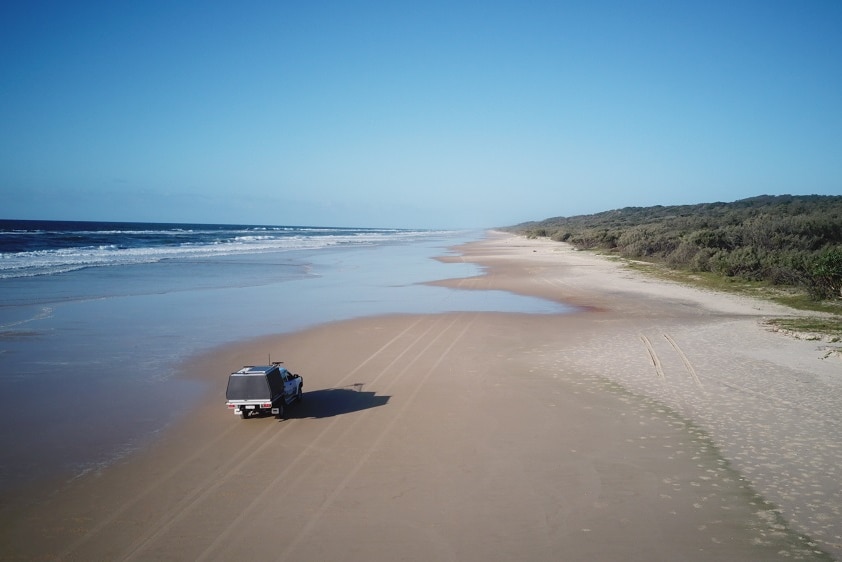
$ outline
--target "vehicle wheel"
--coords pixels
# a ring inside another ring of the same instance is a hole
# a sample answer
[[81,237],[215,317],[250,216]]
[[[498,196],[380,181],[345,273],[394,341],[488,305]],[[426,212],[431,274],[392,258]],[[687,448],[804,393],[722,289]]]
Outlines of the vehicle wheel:
[[241,413],[241,419],[245,420],[246,419],[250,416],[250,412],[247,410],[242,410]]
[[278,420],[282,420],[285,419],[285,407],[283,403],[282,402],[279,406],[279,411],[277,415],[276,416]]
[[296,400],[300,402],[303,398],[303,391],[302,386],[299,386],[296,398]]

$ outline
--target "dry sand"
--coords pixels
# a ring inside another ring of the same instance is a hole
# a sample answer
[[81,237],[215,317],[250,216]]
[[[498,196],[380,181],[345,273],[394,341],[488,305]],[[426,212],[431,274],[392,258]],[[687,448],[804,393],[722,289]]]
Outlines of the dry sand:
[[[441,282],[461,289],[503,289],[579,305],[583,310],[571,315],[523,315],[474,312],[365,318],[227,347],[189,363],[186,374],[208,382],[208,401],[149,447],[114,466],[3,507],[2,556],[8,559],[126,560],[223,560],[250,558],[277,560],[758,560],[825,559],[842,556],[840,389],[842,363],[817,344],[766,331],[759,322],[765,317],[792,314],[788,309],[648,279],[608,260],[555,243],[494,234],[443,259],[472,261],[486,267],[485,276]],[[305,400],[291,409],[289,420],[239,419],[223,408],[227,372],[260,361],[270,353],[305,378]]]

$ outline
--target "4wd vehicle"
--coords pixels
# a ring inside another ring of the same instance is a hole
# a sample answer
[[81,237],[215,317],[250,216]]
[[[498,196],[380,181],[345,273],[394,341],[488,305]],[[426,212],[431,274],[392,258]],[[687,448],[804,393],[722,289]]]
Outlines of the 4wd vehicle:
[[273,362],[269,366],[246,366],[230,375],[228,381],[226,393],[227,407],[245,420],[253,414],[271,413],[281,419],[285,418],[285,408],[293,402],[302,400],[303,379],[297,374],[292,373],[282,366],[282,362]]

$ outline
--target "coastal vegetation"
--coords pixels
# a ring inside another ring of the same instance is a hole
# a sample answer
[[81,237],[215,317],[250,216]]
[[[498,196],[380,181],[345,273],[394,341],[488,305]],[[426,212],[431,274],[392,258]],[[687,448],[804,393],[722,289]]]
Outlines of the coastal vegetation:
[[505,229],[530,237],[546,237],[571,244],[578,249],[599,251],[627,259],[632,266],[646,269],[664,276],[686,280],[709,287],[761,294],[797,308],[842,313],[842,196],[784,196],[760,196],[728,203],[722,202],[674,206],[630,207],[588,215],[549,218],[544,220],[519,224]]

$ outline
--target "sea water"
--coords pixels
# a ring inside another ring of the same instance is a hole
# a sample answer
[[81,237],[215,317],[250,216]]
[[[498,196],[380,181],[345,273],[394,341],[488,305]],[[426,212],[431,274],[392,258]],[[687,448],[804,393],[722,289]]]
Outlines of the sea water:
[[569,311],[558,303],[496,291],[465,291],[424,285],[424,281],[477,275],[478,268],[466,263],[445,264],[432,258],[447,254],[448,247],[480,238],[480,232],[220,225],[0,221],[0,423],[4,428],[0,452],[0,493],[26,481],[51,476],[84,474],[128,453],[175,419],[175,413],[204,396],[198,382],[175,376],[179,361],[214,346],[260,336],[292,331],[327,322],[375,314],[474,311],[557,313]]

